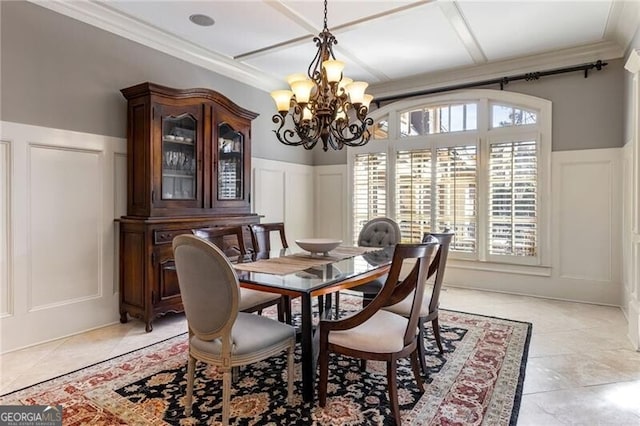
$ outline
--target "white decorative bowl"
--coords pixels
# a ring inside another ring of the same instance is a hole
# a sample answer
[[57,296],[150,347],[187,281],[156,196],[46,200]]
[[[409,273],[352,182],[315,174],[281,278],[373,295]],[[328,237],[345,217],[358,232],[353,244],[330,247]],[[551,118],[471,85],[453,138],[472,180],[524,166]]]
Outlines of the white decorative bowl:
[[295,240],[296,244],[301,248],[312,253],[324,253],[326,256],[332,250],[339,246],[342,242],[342,240],[323,238],[316,238],[314,239],[305,239]]

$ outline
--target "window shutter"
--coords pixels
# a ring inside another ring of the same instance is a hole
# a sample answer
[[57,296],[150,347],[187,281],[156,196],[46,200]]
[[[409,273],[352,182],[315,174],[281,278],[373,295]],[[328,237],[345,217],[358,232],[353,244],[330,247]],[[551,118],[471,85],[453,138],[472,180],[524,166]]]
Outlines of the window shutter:
[[466,253],[475,253],[477,245],[477,148],[474,144],[469,146],[446,147],[437,149],[436,176],[436,225],[433,232],[442,232],[446,227],[455,232],[455,237],[449,249],[454,251]]
[[490,144],[489,178],[489,254],[494,255],[536,256],[537,236],[538,225],[537,220],[537,152],[536,141],[529,140]]
[[395,217],[401,229],[402,242],[420,242],[425,231],[431,230],[431,191],[432,155],[431,150],[416,150],[414,151],[398,151],[396,155],[396,173],[395,186],[396,190]]
[[387,183],[387,157],[386,153],[367,153],[365,154],[357,154],[354,159],[353,186],[353,205],[354,223],[353,221],[354,242],[357,242],[358,235],[364,224],[371,219],[382,216],[386,216]]

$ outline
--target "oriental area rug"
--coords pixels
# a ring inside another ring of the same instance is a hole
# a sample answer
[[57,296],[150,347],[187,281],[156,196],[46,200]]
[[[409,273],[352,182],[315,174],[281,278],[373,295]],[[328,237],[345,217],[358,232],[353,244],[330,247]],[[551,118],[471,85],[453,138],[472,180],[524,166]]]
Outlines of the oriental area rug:
[[[414,380],[408,359],[398,364],[398,391],[403,425],[516,425],[520,402],[532,324],[465,313],[440,310],[441,334],[445,351],[442,356],[436,347],[430,325],[426,329],[427,364],[429,372],[425,380],[425,392],[421,395]],[[221,422],[221,376],[214,368],[198,362],[194,390],[193,416],[184,418],[184,400],[188,344],[186,333],[141,349],[0,397],[0,405],[63,405],[63,425],[215,425]],[[284,354],[243,368],[232,388],[231,425],[391,425],[384,363],[368,362],[366,372],[361,372],[358,360],[340,356],[331,356],[330,363],[327,406],[323,408],[303,402],[299,392],[301,375],[298,349],[295,375],[296,391],[292,405],[286,405],[286,358]],[[343,297],[340,304],[348,309],[357,305]]]

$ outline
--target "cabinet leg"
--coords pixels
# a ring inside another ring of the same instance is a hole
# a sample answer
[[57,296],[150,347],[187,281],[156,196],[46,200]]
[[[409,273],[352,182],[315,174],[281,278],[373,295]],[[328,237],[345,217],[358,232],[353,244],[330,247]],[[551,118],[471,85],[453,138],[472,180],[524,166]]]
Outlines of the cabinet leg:
[[120,314],[120,321],[123,325],[124,324],[128,322],[127,312],[125,311],[121,311]]
[[145,331],[147,332],[151,332],[153,329],[151,322],[151,320],[150,320],[146,322]]

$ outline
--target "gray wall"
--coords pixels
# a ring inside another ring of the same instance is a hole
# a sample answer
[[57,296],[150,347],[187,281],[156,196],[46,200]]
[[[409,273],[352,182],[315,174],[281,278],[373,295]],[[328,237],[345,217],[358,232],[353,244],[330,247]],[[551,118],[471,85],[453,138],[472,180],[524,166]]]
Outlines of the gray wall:
[[146,81],[177,88],[203,87],[218,91],[239,105],[260,114],[252,126],[253,156],[302,164],[312,164],[312,154],[304,149],[284,146],[275,139],[271,117],[275,111],[275,106],[268,93],[246,85],[160,52],[28,2],[20,1],[0,1],[1,21],[0,120],[119,137],[126,137],[126,101],[118,90]]
[[[631,141],[633,134],[632,124],[633,124],[632,118],[633,110],[632,103],[633,81],[633,74],[625,70],[624,74],[624,98],[625,96],[624,105],[624,143],[632,142]],[[625,55],[625,63],[632,49],[640,49],[640,27],[636,32],[636,33]]]
[[[121,137],[125,137],[126,121],[126,102],[118,90],[141,82],[148,81],[176,88],[203,87],[219,91],[241,106],[261,114],[253,123],[253,156],[302,164],[346,164],[346,150],[324,152],[318,147],[312,151],[282,145],[275,139],[271,118],[275,109],[268,93],[228,78],[28,2],[0,1],[1,21],[0,120]],[[506,89],[541,97],[553,101],[553,150],[557,151],[621,146],[628,138],[630,124],[624,125],[625,95],[630,78],[623,66],[625,60],[611,60],[604,71],[591,73],[587,80],[577,73],[544,78],[536,82],[520,82],[509,84]],[[631,46],[640,47],[638,34]]]
[[[608,61],[609,65],[601,71],[592,71],[586,80],[581,72],[570,73],[546,77],[531,82],[521,81],[508,84],[505,90],[527,94],[553,101],[553,140],[552,151],[559,151],[619,147],[623,145],[624,74],[628,74],[624,69],[624,60],[618,59]],[[314,164],[336,164],[347,163],[345,151],[329,153],[314,152]],[[371,91],[375,96],[375,87]],[[497,89],[499,87],[485,87]]]

